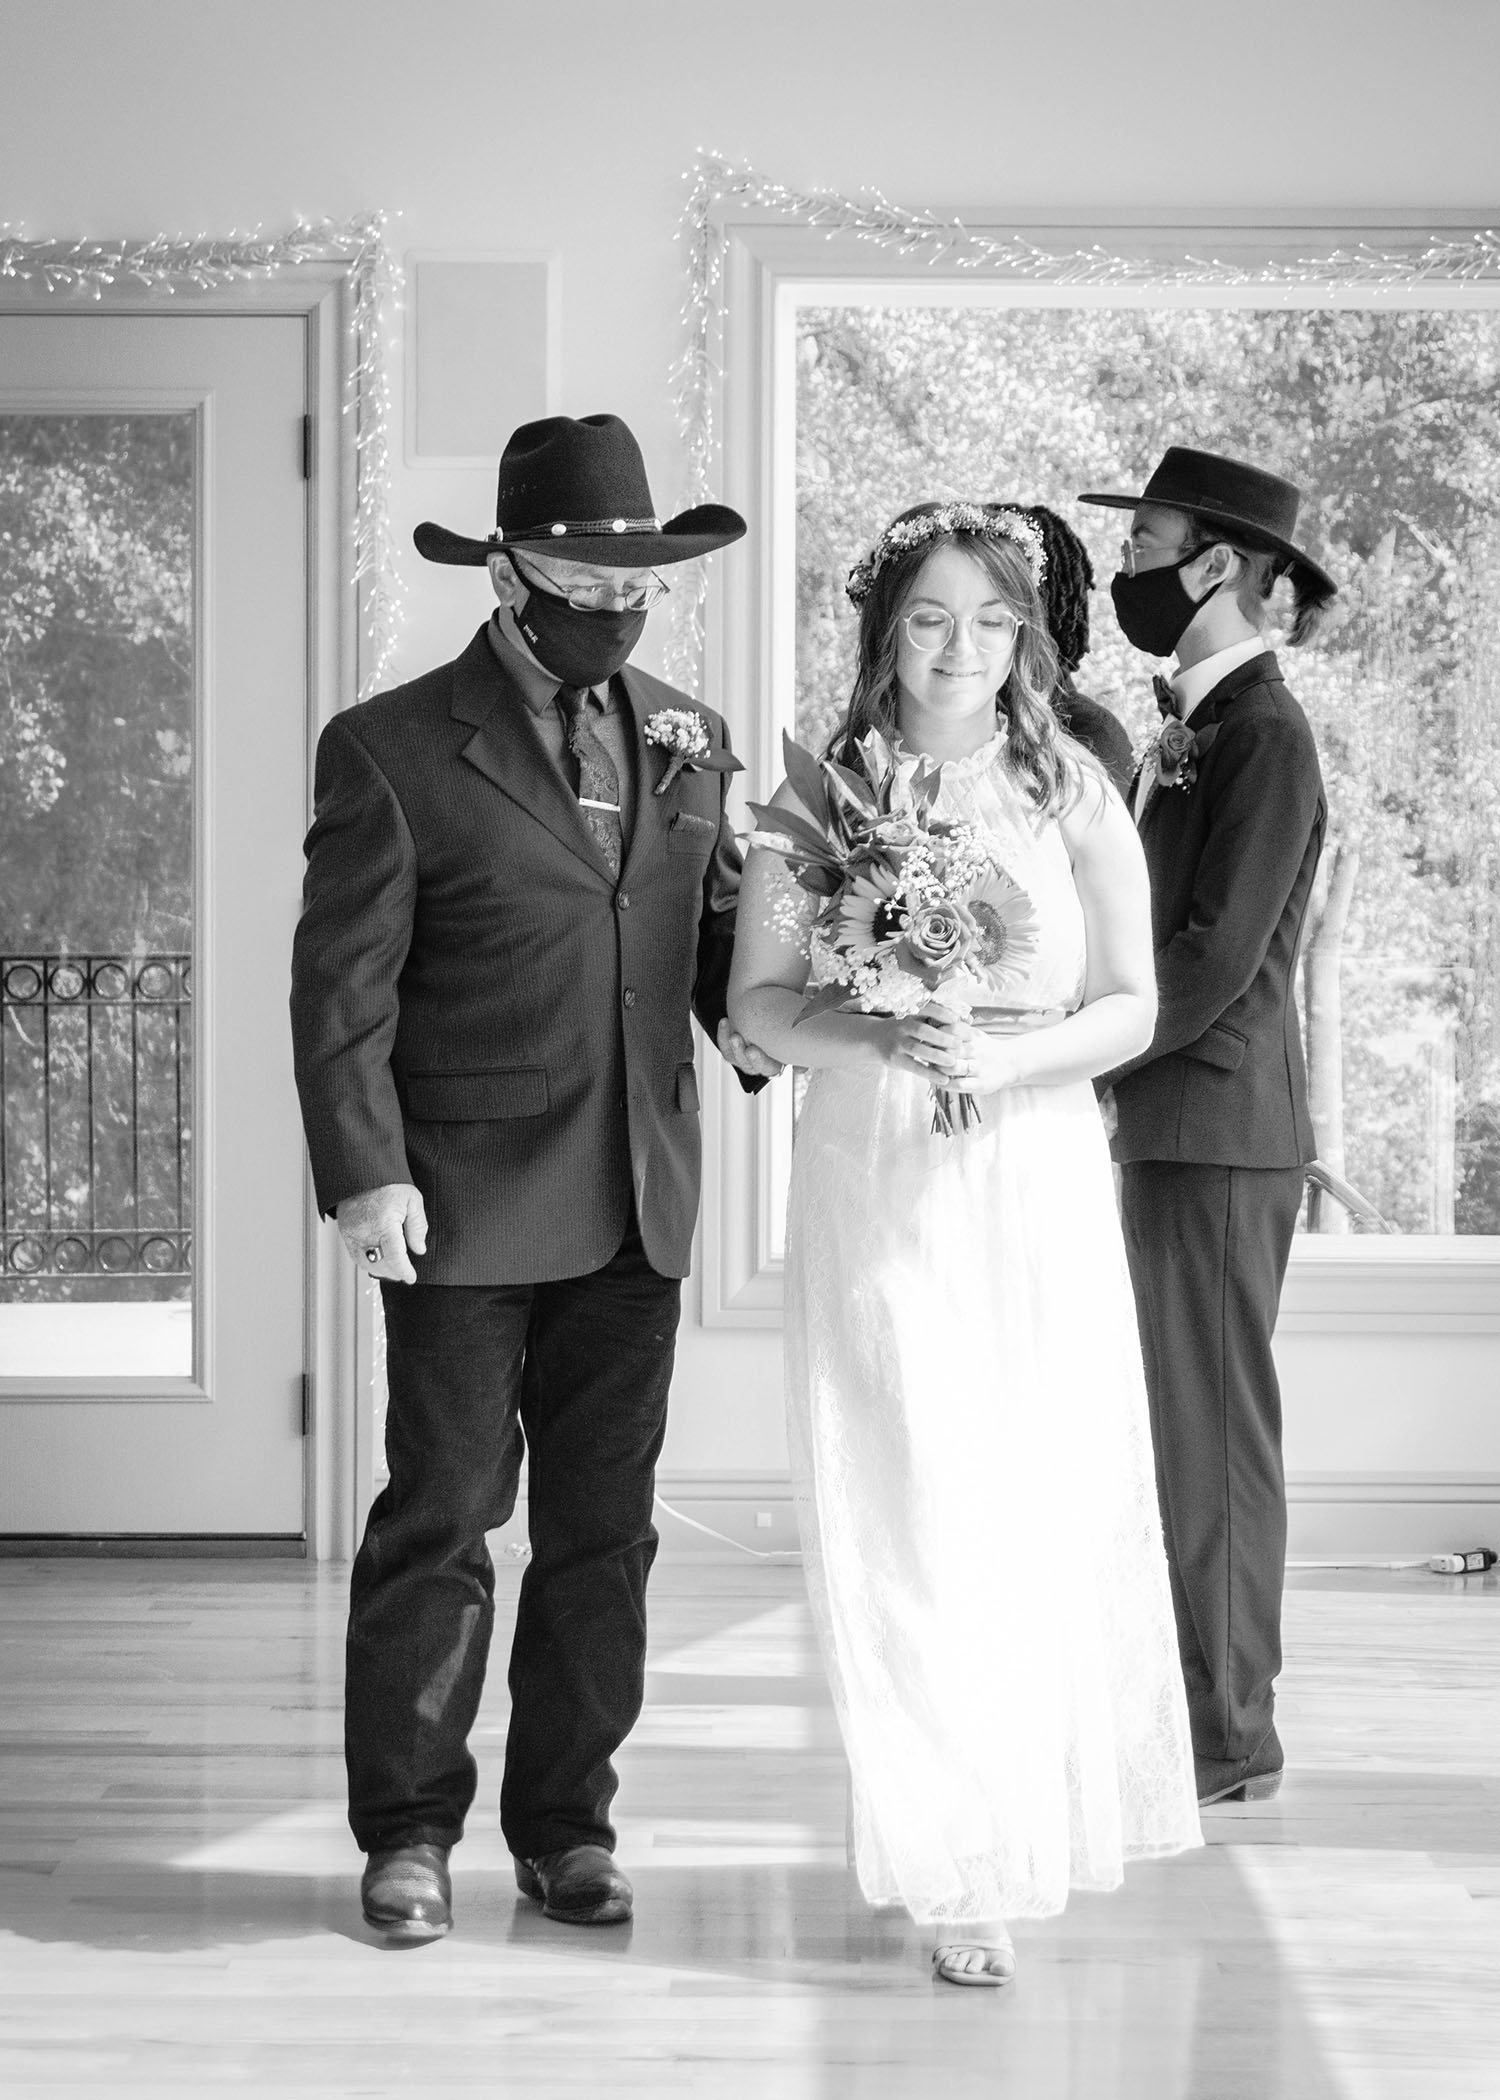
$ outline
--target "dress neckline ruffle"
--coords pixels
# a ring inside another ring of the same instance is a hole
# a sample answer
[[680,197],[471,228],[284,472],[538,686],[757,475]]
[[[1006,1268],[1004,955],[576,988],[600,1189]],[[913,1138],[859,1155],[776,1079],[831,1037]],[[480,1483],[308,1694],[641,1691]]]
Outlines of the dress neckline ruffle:
[[893,749],[898,772],[913,772],[924,759],[940,769],[945,780],[973,780],[982,777],[1005,758],[1008,739],[1008,727],[1003,722],[986,742],[967,755],[943,760],[934,760],[927,754],[911,751],[898,737]]

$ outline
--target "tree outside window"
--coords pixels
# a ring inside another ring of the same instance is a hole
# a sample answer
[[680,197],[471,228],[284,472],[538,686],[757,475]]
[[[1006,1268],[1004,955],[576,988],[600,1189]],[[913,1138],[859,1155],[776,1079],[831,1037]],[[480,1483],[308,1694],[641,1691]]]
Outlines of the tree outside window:
[[[1335,628],[1312,647],[1284,654],[1283,669],[1316,732],[1329,793],[1330,829],[1305,939],[1300,990],[1319,1156],[1404,1233],[1500,1234],[1500,314],[1473,310],[1031,308],[808,306],[797,327],[797,736],[821,743],[848,695],[857,621],[842,591],[849,567],[891,515],[919,499],[966,497],[1049,503],[1090,545],[1099,586],[1093,605],[1093,644],[1077,682],[1120,715],[1138,746],[1156,724],[1146,665],[1117,632],[1106,594],[1125,518],[1076,505],[1081,489],[1136,488],[1169,442],[1240,455],[1290,476],[1309,493],[1300,531],[1342,585]],[[1318,1232],[1348,1229],[1348,1213],[1327,1202],[1307,1220]]]

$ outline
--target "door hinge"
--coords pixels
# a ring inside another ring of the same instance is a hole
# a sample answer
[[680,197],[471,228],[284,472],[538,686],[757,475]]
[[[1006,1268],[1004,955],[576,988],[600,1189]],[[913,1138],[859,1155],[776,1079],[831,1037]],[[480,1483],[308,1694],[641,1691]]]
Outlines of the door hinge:
[[303,1373],[300,1380],[301,1396],[301,1435],[305,1438],[309,1435],[310,1429],[311,1399],[311,1383],[309,1374]]
[[312,479],[313,461],[313,422],[310,414],[304,414],[302,421],[302,473],[304,480]]

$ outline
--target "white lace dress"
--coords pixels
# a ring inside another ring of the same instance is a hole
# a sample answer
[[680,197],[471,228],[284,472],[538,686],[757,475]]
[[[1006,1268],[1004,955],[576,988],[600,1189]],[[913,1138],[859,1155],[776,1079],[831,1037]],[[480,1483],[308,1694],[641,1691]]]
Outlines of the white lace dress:
[[[813,1072],[795,1134],[788,1228],[786,1338],[789,1438],[811,1603],[853,1778],[856,1863],[865,1898],[931,1923],[1040,1917],[1061,1911],[1071,1888],[1110,1890],[1128,1859],[1174,1853],[1201,1843],[1191,1752],[1158,1515],[1139,1343],[1102,1121],[1089,1083],[1019,1089],[984,1098],[979,1128],[949,1138],[931,1134],[931,1093],[918,1078],[885,1070]],[[1002,738],[944,767],[938,812],[982,824],[1039,910],[1043,933],[1021,1004],[1074,1007],[1082,994],[1085,931],[1066,846],[1055,822],[1036,827],[1006,773]]]

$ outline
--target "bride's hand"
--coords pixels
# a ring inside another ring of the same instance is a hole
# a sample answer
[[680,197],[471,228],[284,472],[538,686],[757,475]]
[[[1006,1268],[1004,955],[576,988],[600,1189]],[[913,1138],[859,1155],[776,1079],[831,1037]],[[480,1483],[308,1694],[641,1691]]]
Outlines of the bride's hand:
[[970,1023],[934,1001],[918,1015],[901,1017],[886,1023],[885,1061],[926,1080],[935,1087],[977,1095],[996,1092],[1016,1082],[1016,1059],[1011,1040],[974,1029]]

